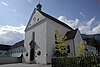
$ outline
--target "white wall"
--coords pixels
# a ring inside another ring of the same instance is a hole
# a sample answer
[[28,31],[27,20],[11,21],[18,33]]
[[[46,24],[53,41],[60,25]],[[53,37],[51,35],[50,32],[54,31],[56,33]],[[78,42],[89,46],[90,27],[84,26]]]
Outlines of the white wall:
[[87,45],[85,45],[85,49],[89,50],[85,52],[91,52],[95,55],[97,55],[97,52],[95,47]]
[[78,30],[74,39],[75,51],[75,56],[77,56],[80,48],[80,43],[84,41],[83,40],[79,31],[80,30]]
[[69,56],[74,56],[74,48],[73,39],[68,40],[66,41],[67,45],[71,46],[70,47],[70,51]]
[[[44,63],[45,64],[46,63],[45,58],[46,57],[45,54],[46,49],[45,46],[46,40],[45,42],[46,38],[45,40],[46,36],[45,38],[46,32],[45,34],[46,29],[45,31],[46,27],[45,29],[45,23],[42,22],[43,18],[44,20],[45,18],[39,11],[35,10],[34,10],[32,15],[26,28],[25,33],[25,38],[24,45],[27,52],[23,53],[23,55],[25,59],[26,62],[30,62],[30,45],[29,44],[32,40],[33,32],[35,32],[35,41],[37,45],[38,46],[42,48],[35,49],[35,54],[38,54],[36,52],[39,50],[41,50],[41,56],[36,56],[38,55],[34,56],[37,57],[35,59],[37,63]],[[26,54],[28,51],[28,56],[26,56]],[[34,19],[35,17],[35,21]]]
[[[28,55],[27,57],[24,53],[24,55],[26,62],[30,62],[30,45],[29,44],[32,40],[32,33],[35,32],[35,40],[36,44],[39,48],[35,50],[35,54],[37,57],[35,57],[35,59],[37,63],[46,64],[46,25],[45,21],[41,21],[41,24],[38,24],[31,29],[25,33],[25,39],[24,44],[25,48],[28,53]],[[39,49],[41,51],[41,55],[39,56],[37,56],[37,53],[36,53]]]
[[22,53],[26,51],[24,47],[22,46],[19,47],[10,49],[8,52],[8,56],[15,57],[19,57],[23,54]]
[[54,41],[55,36],[54,32],[57,31],[61,33],[62,35],[63,37],[61,38],[65,37],[63,35],[65,35],[66,32],[71,30],[63,26],[62,25],[55,22],[49,19],[45,19],[47,20],[47,26],[46,27],[47,29],[46,34],[47,32],[46,36],[47,44],[46,42],[47,47],[46,45],[47,51],[47,63],[51,63],[51,58],[54,52],[54,49],[56,45]]

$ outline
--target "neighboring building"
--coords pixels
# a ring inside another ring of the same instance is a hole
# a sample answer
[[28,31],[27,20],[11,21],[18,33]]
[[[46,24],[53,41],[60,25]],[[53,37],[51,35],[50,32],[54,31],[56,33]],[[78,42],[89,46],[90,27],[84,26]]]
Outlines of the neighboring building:
[[5,64],[14,63],[25,62],[23,56],[22,58],[23,54],[22,56],[23,52],[25,52],[24,44],[24,40],[23,40],[19,42],[18,42],[15,44],[11,46],[9,45],[0,45],[0,64]]
[[[86,46],[89,46],[95,48],[95,49],[91,49],[91,50],[88,48],[90,51],[93,51],[93,53],[95,54],[94,52],[96,52],[96,54],[100,56],[100,41],[98,39],[95,38],[99,38],[99,35],[98,34],[95,34],[95,35],[85,35],[85,34],[82,34],[83,37],[83,39]],[[96,37],[95,37],[96,36]],[[98,36],[98,37],[97,37]]]
[[99,54],[98,53],[98,50],[97,52],[96,47],[92,46],[89,44],[88,44],[86,40],[84,40],[85,48],[85,52],[91,52],[95,55]]
[[24,47],[24,40],[21,41],[16,43],[11,47],[12,48],[8,50],[8,55],[12,57],[21,57],[22,54],[26,51]]
[[89,45],[85,45],[85,51],[87,52],[91,52],[95,55],[97,55],[97,51],[95,47]]
[[24,47],[24,40],[23,40],[19,42],[18,42],[12,46],[8,45],[4,45],[0,44],[0,64],[5,64],[14,63],[25,62],[23,56],[23,52],[25,52],[26,51]]
[[26,52],[25,48],[24,47],[24,40],[23,40],[21,41],[20,41],[14,44],[13,46],[9,45],[0,44],[0,56],[5,57],[7,56],[12,57],[21,57],[21,55],[25,52]]
[[8,52],[7,51],[13,46],[8,45],[0,44],[0,58],[2,56],[3,57],[8,56]]

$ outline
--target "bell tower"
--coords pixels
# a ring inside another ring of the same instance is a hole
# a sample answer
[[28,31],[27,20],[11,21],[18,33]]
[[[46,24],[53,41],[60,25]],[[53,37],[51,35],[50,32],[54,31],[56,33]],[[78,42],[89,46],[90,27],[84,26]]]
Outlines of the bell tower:
[[40,3],[36,6],[37,8],[36,9],[40,11],[41,11],[42,5]]

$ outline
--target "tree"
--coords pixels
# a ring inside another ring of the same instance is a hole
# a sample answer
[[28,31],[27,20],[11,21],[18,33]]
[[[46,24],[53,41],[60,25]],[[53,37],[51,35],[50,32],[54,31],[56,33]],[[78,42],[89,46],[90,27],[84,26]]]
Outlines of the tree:
[[67,50],[68,52],[67,45],[65,45],[65,41],[67,38],[67,36],[66,36],[63,38],[61,38],[62,34],[60,34],[60,33],[56,31],[55,34],[55,39],[54,40],[57,45],[55,48],[55,52],[54,55],[58,57],[65,56],[67,55]]
[[83,55],[84,54],[85,44],[84,46],[83,41],[81,41],[80,44],[78,55],[79,56]]

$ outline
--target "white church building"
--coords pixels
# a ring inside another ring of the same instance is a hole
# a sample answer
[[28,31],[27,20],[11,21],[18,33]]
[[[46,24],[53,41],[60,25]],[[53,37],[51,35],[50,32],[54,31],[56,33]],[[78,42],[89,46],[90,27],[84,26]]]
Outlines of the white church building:
[[26,50],[27,51],[23,53],[23,57],[25,60],[25,62],[33,62],[41,64],[50,64],[51,62],[51,58],[53,57],[54,49],[56,46],[57,45],[54,40],[55,39],[55,35],[54,32],[57,31],[64,35],[65,37],[65,35],[69,38],[66,41],[67,45],[71,46],[70,47],[70,55],[75,56],[76,56],[78,51],[79,51],[79,47],[80,43],[82,40],[82,38],[78,29],[75,30],[71,28],[71,27],[55,18],[49,15],[42,11],[42,5],[40,4],[38,4],[35,9],[34,9],[29,21],[25,30],[25,35],[24,46]]
[[[49,15],[42,11],[42,5],[40,4],[38,4],[35,9],[34,9],[32,14],[30,18],[26,28],[25,31],[25,38],[24,40],[17,43],[13,46],[8,47],[5,51],[6,51],[5,56],[16,57],[22,57],[22,62],[32,63],[43,64],[51,64],[51,60],[53,56],[54,58],[54,50],[57,44],[56,44],[54,40],[55,38],[55,32],[57,31],[61,33],[63,35],[62,38],[65,36],[67,36],[66,43],[65,41],[66,45],[69,45],[69,55],[72,56],[77,56],[78,53],[80,48],[79,49],[80,45],[80,42],[81,44],[83,40],[82,38],[79,30],[77,29],[73,29],[69,26],[63,22],[62,22],[55,18]],[[1,54],[2,56],[5,54]],[[2,51],[1,51],[1,52],[5,53]],[[9,51],[8,49],[9,47]]]

